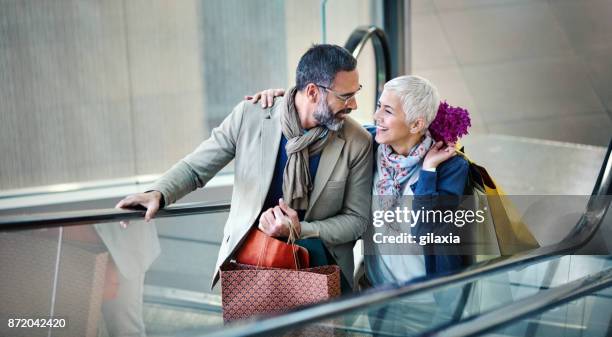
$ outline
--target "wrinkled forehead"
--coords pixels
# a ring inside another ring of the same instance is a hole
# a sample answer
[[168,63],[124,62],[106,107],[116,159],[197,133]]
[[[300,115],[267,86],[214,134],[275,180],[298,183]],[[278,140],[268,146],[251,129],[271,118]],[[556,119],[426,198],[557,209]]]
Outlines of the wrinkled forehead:
[[359,75],[356,69],[352,71],[339,71],[336,75],[332,84],[332,88],[336,91],[342,93],[349,93],[356,92],[359,88]]

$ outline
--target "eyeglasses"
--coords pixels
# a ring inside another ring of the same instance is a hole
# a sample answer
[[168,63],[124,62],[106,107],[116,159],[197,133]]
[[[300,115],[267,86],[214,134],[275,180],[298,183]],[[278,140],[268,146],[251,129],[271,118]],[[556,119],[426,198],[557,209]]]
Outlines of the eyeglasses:
[[355,92],[343,94],[337,92],[328,87],[321,85],[317,84],[315,85],[326,90],[332,93],[335,97],[341,101],[346,105],[348,101],[355,97],[358,92],[362,89],[362,85],[360,84],[358,89]]

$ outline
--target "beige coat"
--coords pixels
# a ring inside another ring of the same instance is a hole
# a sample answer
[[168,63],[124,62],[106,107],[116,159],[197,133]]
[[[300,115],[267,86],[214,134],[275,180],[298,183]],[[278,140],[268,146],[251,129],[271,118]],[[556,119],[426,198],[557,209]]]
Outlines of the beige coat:
[[[263,109],[257,104],[243,102],[237,105],[232,112],[195,151],[176,164],[157,181],[152,189],[162,192],[167,206],[188,193],[203,186],[220,170],[235,158],[234,183],[230,213],[224,228],[224,234],[217,260],[212,286],[218,281],[220,266],[229,260],[253,224],[257,222],[272,179],[281,138],[280,116],[286,108],[285,98],[278,98],[272,108]],[[365,231],[369,217],[372,177],[372,143],[370,134],[353,120],[348,118],[339,134],[322,152],[305,218],[301,223],[303,237],[319,236],[337,262],[348,280],[352,283],[354,266],[353,259],[353,244]]]

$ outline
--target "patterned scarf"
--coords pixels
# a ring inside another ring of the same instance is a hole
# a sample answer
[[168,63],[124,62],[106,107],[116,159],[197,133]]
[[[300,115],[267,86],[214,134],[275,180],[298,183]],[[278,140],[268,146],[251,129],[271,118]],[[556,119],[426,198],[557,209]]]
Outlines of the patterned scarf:
[[377,160],[378,180],[375,185],[377,195],[386,195],[393,196],[397,198],[401,197],[407,185],[410,186],[418,179],[418,174],[421,168],[421,164],[424,157],[434,142],[428,131],[421,142],[412,148],[407,156],[400,155],[393,152],[391,146],[384,144],[380,144],[377,151]]
[[283,197],[285,201],[292,208],[296,210],[306,210],[309,202],[309,194],[313,187],[312,177],[310,176],[309,165],[309,156],[319,154],[329,142],[335,137],[336,133],[323,126],[319,126],[312,128],[305,132],[301,126],[299,116],[294,104],[295,96],[297,91],[294,87],[288,90],[286,101],[287,108],[281,116],[281,124],[282,132],[287,140],[285,148],[287,155],[287,162],[284,169],[283,180]]

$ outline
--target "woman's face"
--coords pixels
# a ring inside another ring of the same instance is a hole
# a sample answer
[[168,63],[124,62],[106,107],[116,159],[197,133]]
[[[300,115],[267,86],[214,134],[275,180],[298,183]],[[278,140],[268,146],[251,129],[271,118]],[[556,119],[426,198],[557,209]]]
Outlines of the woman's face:
[[377,109],[374,115],[374,119],[376,124],[376,134],[375,139],[377,143],[392,145],[406,142],[411,135],[410,128],[405,119],[405,112],[403,111],[399,97],[392,91],[384,90],[377,105]]

